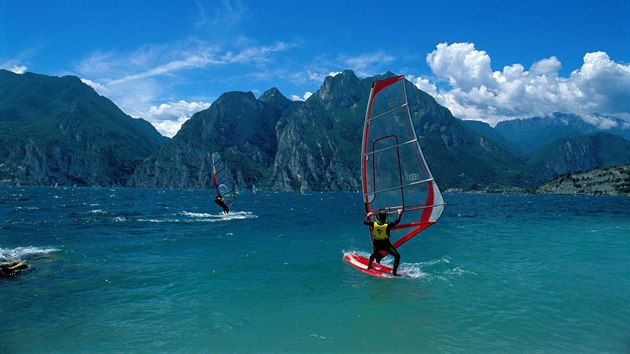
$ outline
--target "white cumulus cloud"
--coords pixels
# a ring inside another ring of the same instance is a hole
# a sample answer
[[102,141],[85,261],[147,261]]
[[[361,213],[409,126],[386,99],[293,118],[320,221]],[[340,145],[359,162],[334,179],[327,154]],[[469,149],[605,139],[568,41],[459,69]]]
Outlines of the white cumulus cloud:
[[22,64],[19,60],[9,60],[4,62],[0,62],[0,69],[4,69],[12,72],[16,74],[21,74],[25,73],[28,69],[26,65]]
[[630,64],[618,64],[611,60],[605,52],[586,53],[583,59],[584,63],[581,68],[572,72],[569,79],[571,84],[574,85],[574,91],[589,101],[593,111],[601,112],[604,111],[611,111],[611,113],[622,112],[630,113]]
[[425,59],[438,81],[449,83],[447,87],[439,88],[426,79],[420,78],[413,80],[417,87],[434,96],[436,100],[451,110],[454,115],[460,118],[482,120],[494,125],[504,119],[524,118],[558,112],[564,112],[585,115],[595,112],[623,117],[630,116],[630,65],[616,63],[604,52],[586,53],[582,66],[571,73],[569,77],[562,77],[558,74],[562,64],[555,56],[542,59],[532,64],[528,71],[520,62],[505,67],[500,71],[492,71],[489,53],[475,49],[474,43],[440,43]]
[[291,100],[294,101],[305,101],[314,94],[311,92],[305,92],[303,96],[301,97],[297,95],[291,95]]
[[181,100],[176,102],[163,103],[157,106],[151,106],[146,112],[140,113],[140,117],[150,121],[162,135],[170,137],[174,136],[179,130],[182,124],[188,120],[195,113],[208,108],[211,103],[201,102],[188,102]]
[[26,72],[27,71],[27,67],[24,65],[14,65],[7,69],[11,71],[14,73],[18,74],[22,74]]
[[81,77],[81,81],[86,84],[90,86],[98,93],[103,96],[107,96],[108,92],[108,90],[105,86],[91,80],[82,78]]

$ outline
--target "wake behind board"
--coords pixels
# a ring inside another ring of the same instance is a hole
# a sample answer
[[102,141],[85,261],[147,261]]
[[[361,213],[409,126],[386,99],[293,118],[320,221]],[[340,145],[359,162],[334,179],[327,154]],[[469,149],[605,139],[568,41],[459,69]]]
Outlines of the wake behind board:
[[370,275],[380,277],[393,277],[392,273],[393,269],[387,265],[379,264],[373,261],[371,269],[367,269],[369,258],[355,254],[350,253],[346,253],[344,256],[344,260],[354,267]]

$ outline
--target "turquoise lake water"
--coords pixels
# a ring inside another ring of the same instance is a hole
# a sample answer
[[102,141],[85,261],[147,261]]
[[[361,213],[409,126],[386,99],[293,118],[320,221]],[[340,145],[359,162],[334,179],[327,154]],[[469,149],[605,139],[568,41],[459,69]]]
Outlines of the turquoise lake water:
[[0,333],[0,353],[88,353],[137,352],[200,353],[249,352],[311,352],[334,353],[373,352],[411,353],[424,352],[506,353],[511,352],[630,353],[630,198],[595,196],[444,194],[448,204],[439,222],[400,248],[403,277],[382,279],[363,274],[342,261],[344,252],[369,253],[370,243],[359,193],[242,193],[229,217],[221,216],[210,191],[21,187],[0,188],[0,261],[22,258],[32,266],[15,278],[0,279],[0,317],[5,325]]

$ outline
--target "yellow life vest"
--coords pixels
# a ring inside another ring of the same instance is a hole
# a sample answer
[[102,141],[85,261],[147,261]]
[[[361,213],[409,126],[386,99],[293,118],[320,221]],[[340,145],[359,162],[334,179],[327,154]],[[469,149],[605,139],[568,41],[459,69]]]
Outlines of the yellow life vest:
[[388,238],[387,231],[386,233],[388,224],[387,223],[381,224],[377,223],[379,222],[374,222],[373,224],[372,235],[375,240],[384,240]]

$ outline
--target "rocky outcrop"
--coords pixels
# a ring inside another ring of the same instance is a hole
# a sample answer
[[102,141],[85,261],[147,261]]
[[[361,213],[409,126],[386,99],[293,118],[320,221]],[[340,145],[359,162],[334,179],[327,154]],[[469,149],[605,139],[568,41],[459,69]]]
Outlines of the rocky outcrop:
[[602,194],[609,195],[630,195],[630,165],[624,165],[603,169],[597,169],[589,171],[560,176],[549,182],[543,185],[536,190],[537,193],[564,194],[585,194],[598,195]]
[[17,260],[16,261],[12,261],[0,263],[0,278],[6,277],[10,277],[18,275],[19,273],[28,268],[28,264],[23,261]]

